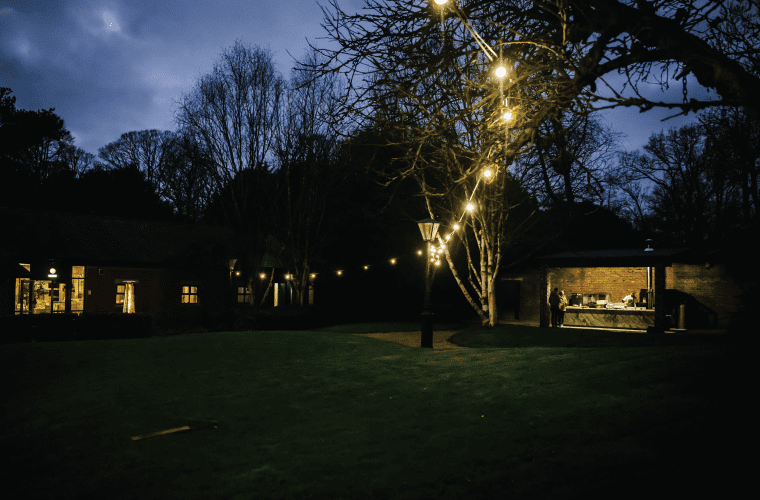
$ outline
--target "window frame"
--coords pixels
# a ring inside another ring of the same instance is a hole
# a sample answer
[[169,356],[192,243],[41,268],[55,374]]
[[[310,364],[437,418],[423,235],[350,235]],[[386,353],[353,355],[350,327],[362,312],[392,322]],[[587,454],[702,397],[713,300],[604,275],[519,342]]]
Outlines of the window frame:
[[[183,306],[197,306],[200,304],[199,299],[199,293],[200,283],[181,283],[180,298],[180,304]],[[191,302],[193,297],[195,297],[195,302]],[[187,297],[189,301],[185,301],[185,297]],[[194,288],[195,292],[192,292]],[[187,288],[187,292],[185,291]]]

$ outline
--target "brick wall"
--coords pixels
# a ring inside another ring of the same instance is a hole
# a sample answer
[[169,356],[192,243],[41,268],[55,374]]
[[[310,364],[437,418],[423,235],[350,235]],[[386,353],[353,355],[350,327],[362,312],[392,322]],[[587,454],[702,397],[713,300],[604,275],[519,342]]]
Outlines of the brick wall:
[[[85,305],[85,312],[112,312],[122,310],[116,303],[117,279],[140,280],[135,286],[135,312],[150,313],[159,324],[173,323],[177,321],[190,321],[194,318],[200,316],[203,310],[211,314],[217,313],[230,305],[231,298],[228,279],[224,272],[210,273],[201,273],[197,276],[170,269],[94,266],[86,266],[85,279],[86,298]],[[192,284],[198,286],[198,304],[181,304],[181,292],[183,284]],[[105,274],[98,274],[101,268]]]
[[707,266],[703,264],[684,264],[674,263],[672,269],[672,279],[668,281],[668,288],[673,288],[694,297],[697,301],[713,311],[717,314],[717,328],[726,327],[727,321],[731,313],[736,312],[738,305],[737,295],[741,292],[739,287],[727,274],[724,267],[720,264]]
[[[501,279],[520,280],[520,321],[537,325],[541,324],[541,304],[547,301],[549,292],[556,287],[564,291],[568,296],[572,293],[609,293],[613,302],[620,302],[630,291],[635,291],[639,300],[640,290],[647,286],[646,267],[611,267],[577,268],[548,268],[546,282],[542,284],[540,269],[527,269],[502,275]],[[665,297],[668,297],[665,313],[677,321],[679,304],[687,296],[687,328],[725,327],[730,314],[737,310],[739,288],[728,276],[721,264],[713,265],[676,263],[665,268]]]
[[[596,268],[550,268],[548,272],[550,289],[558,288],[565,291],[565,294],[569,297],[571,293],[610,293],[612,302],[622,302],[623,298],[632,291],[636,292],[636,296],[640,300],[640,290],[647,288],[647,267],[598,267]],[[665,267],[666,279],[666,288],[670,288],[672,281],[672,271],[671,267]]]

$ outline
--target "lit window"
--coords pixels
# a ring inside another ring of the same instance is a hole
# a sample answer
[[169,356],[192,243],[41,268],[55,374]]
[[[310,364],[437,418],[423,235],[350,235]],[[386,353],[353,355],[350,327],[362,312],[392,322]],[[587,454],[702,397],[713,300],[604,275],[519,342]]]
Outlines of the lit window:
[[238,292],[238,300],[237,298],[238,303],[247,303],[248,301],[248,296],[250,293],[250,288],[244,287],[239,287],[237,288]]
[[72,266],[72,279],[71,302],[71,311],[78,314],[82,312],[84,308],[84,266]]
[[182,303],[193,304],[198,304],[197,288],[196,286],[182,286]]
[[116,304],[124,304],[125,285],[117,285],[116,302]]

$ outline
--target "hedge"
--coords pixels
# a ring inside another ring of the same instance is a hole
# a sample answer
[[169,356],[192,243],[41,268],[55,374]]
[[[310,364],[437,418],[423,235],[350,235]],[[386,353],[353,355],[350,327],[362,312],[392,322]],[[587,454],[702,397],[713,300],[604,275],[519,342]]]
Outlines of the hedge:
[[142,338],[151,337],[154,333],[152,317],[148,314],[98,313],[83,313],[79,315],[72,313],[53,314],[0,316],[0,343],[88,340]]

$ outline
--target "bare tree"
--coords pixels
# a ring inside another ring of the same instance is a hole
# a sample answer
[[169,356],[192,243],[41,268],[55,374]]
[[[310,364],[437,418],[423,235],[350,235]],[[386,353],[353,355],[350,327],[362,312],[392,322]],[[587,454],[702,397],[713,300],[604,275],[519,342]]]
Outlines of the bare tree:
[[652,135],[644,148],[645,153],[628,153],[621,156],[621,168],[628,173],[627,178],[628,182],[645,181],[653,186],[651,195],[647,196],[651,213],[650,224],[656,224],[655,229],[667,238],[672,238],[674,242],[694,244],[703,241],[716,231],[714,224],[717,215],[710,207],[719,186],[710,181],[709,174],[711,168],[709,155],[705,149],[705,139],[700,126],[691,125],[676,129],[672,129],[666,134],[662,133]]
[[554,118],[550,119],[541,124],[536,134],[535,147],[516,158],[513,171],[516,178],[520,179],[524,186],[537,196],[542,206],[564,202],[571,206],[577,201],[593,201],[600,204],[609,201],[609,172],[618,152],[617,134],[604,126],[592,116],[584,114],[572,115],[566,113]]
[[210,161],[207,154],[191,134],[180,131],[164,143],[162,174],[164,189],[164,198],[170,201],[173,205],[177,214],[196,221],[202,218],[214,193],[214,185],[210,175],[212,170]]
[[734,221],[724,220],[719,223],[719,227],[726,227],[740,220],[742,225],[747,228],[756,221],[758,211],[760,191],[758,187],[758,178],[760,174],[760,120],[753,118],[740,108],[724,108],[709,111],[700,117],[707,143],[706,147],[711,157],[710,162],[712,166],[711,174],[716,184],[721,184],[715,202],[717,211],[721,212],[722,207],[733,201],[740,207]]
[[85,151],[77,146],[69,145],[62,150],[62,156],[63,160],[68,166],[71,171],[77,176],[94,167],[95,155]]
[[[336,73],[317,75],[310,71],[294,71],[283,102],[277,146],[277,223],[279,239],[284,243],[286,257],[291,267],[296,293],[296,302],[302,305],[306,304],[306,292],[315,258],[319,256],[325,245],[339,229],[340,215],[334,209],[345,187],[343,183],[348,175],[348,166],[342,154],[341,132],[345,130],[345,125],[336,118],[344,84]],[[307,55],[308,64],[315,66],[317,55],[313,52]]]
[[119,139],[100,148],[98,156],[103,162],[105,168],[121,168],[134,167],[142,171],[145,175],[147,180],[153,184],[159,196],[164,197],[166,189],[165,182],[165,175],[163,171],[165,162],[164,155],[166,148],[166,144],[172,140],[174,135],[172,131],[153,130],[133,131],[122,134]]
[[[271,191],[270,175],[278,124],[280,103],[284,85],[281,77],[276,73],[271,55],[268,51],[236,41],[233,46],[225,50],[211,72],[201,77],[191,92],[183,97],[177,106],[177,121],[180,128],[192,135],[204,152],[211,168],[210,177],[220,198],[218,204],[227,222],[237,233],[243,257],[243,270],[251,291],[255,290],[253,282],[261,264],[268,230]],[[250,304],[254,305],[255,297],[250,293]]]

